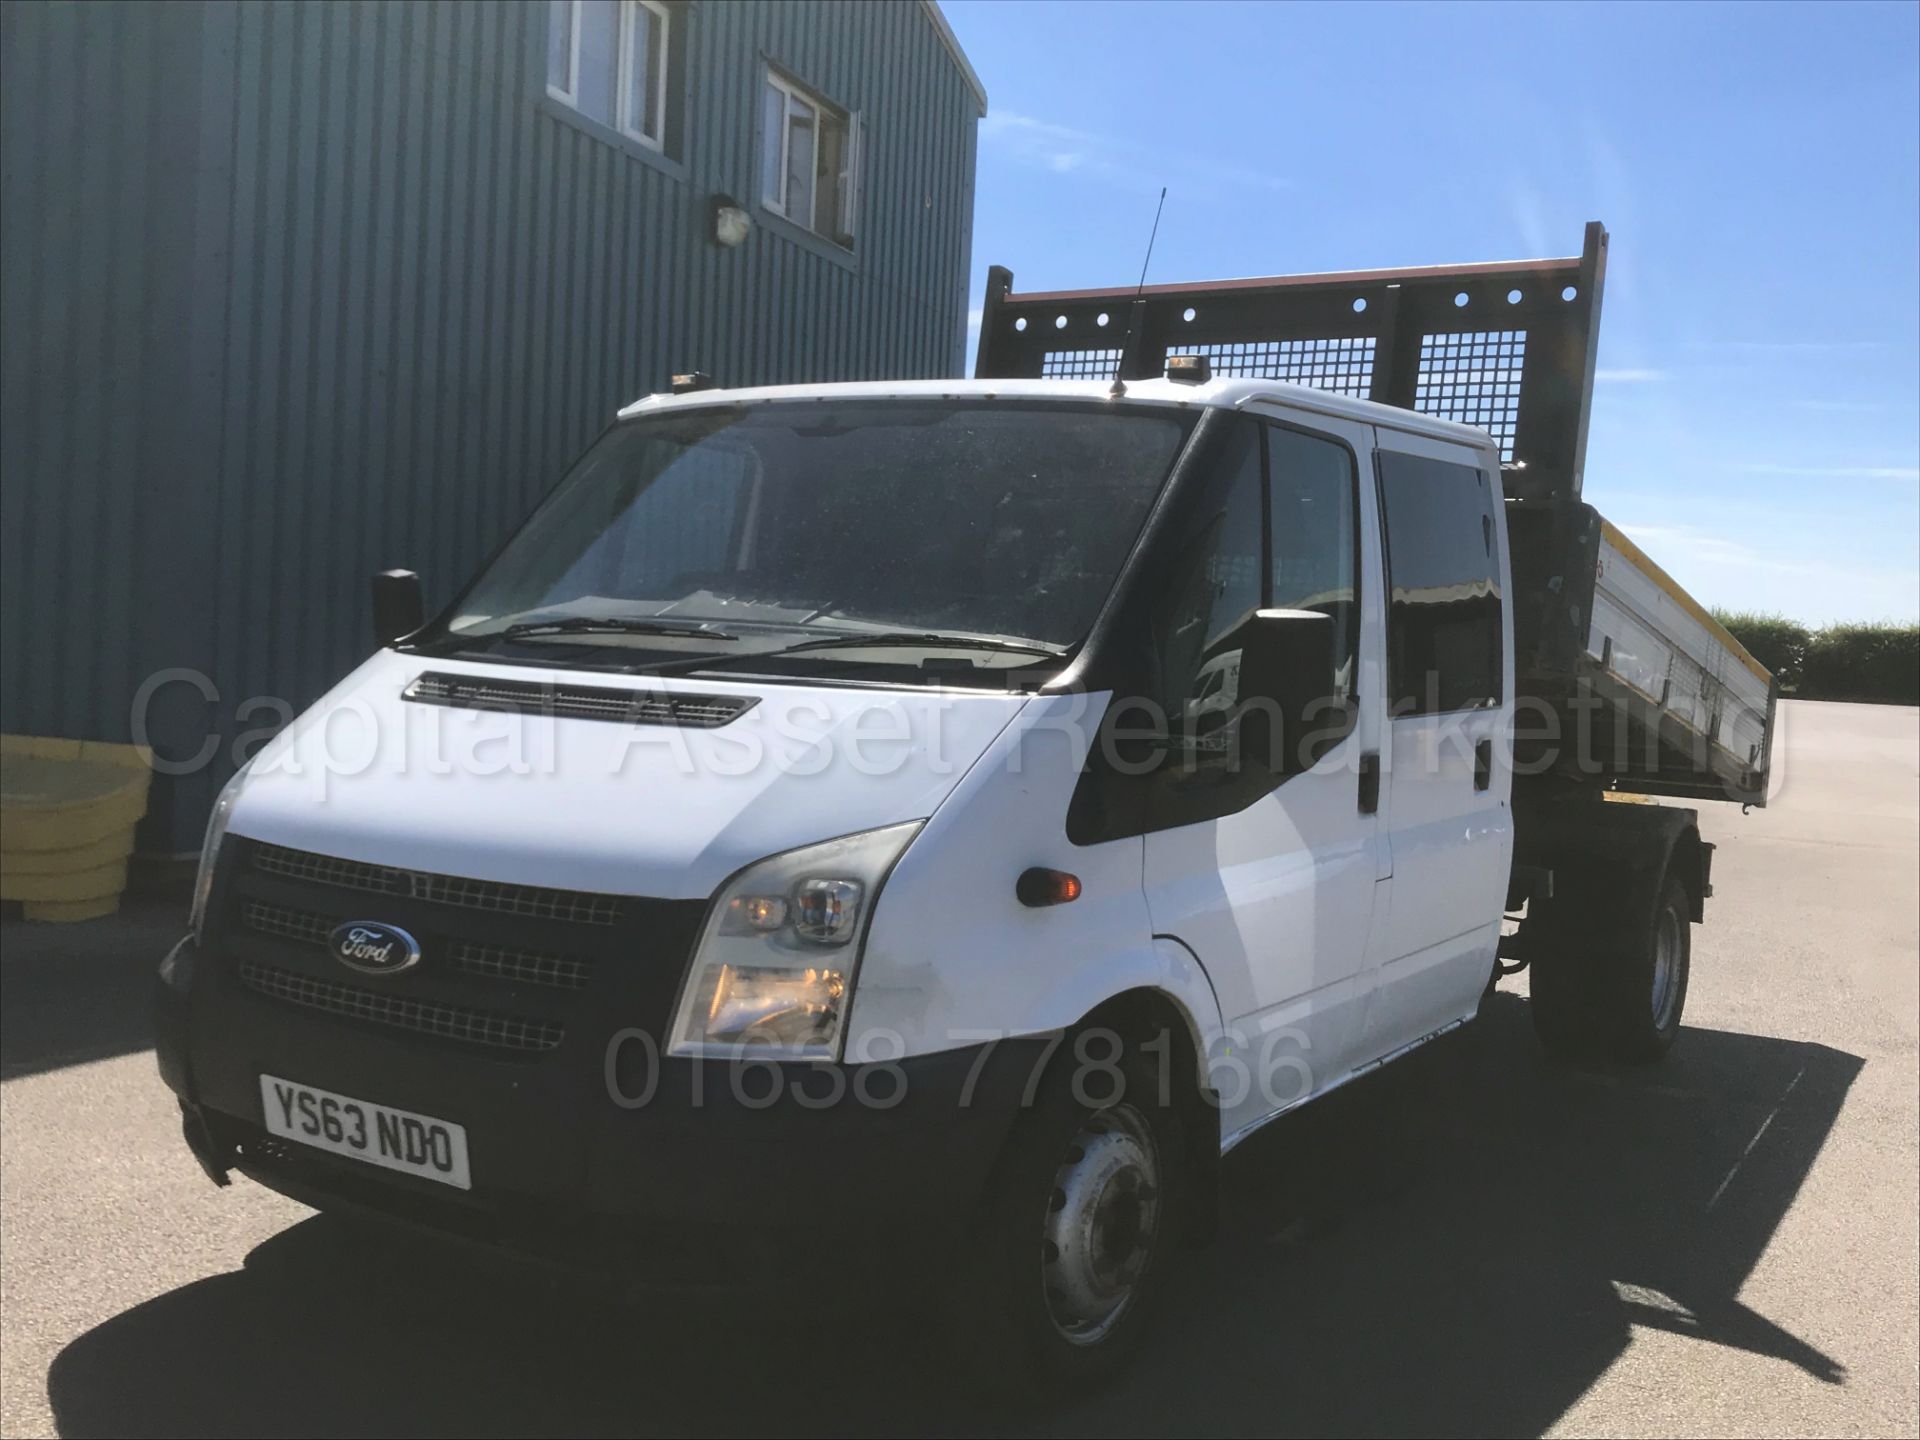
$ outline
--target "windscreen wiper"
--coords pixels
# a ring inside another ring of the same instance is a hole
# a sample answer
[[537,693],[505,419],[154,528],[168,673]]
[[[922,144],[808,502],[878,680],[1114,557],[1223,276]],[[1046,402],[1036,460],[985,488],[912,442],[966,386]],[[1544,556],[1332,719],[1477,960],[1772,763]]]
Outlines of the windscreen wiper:
[[[1067,647],[1035,641],[1018,641],[993,637],[935,632],[888,631],[817,637],[761,654],[788,654],[821,649],[875,647],[929,647],[979,649],[1054,657],[1064,654]],[[741,659],[752,658],[742,654]]]
[[876,632],[818,637],[789,645],[726,655],[680,659],[634,668],[642,673],[668,673],[699,670],[776,659],[805,652],[834,649],[912,647],[977,649],[1005,653],[1028,654],[1053,660],[1066,656],[1069,647],[1037,641],[1022,641],[961,634],[904,632]]
[[538,637],[548,635],[593,634],[633,634],[679,636],[729,642],[737,640],[738,636],[708,622],[649,618],[571,616],[549,620],[520,622],[483,636],[472,637],[481,639]]

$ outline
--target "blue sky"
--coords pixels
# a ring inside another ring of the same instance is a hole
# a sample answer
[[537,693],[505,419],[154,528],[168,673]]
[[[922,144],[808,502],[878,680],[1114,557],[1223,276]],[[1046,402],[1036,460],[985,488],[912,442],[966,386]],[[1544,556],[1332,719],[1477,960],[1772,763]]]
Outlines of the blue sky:
[[973,257],[975,318],[988,262],[1009,265],[1018,290],[1133,283],[1160,185],[1170,187],[1150,281],[1577,253],[1585,220],[1602,219],[1613,234],[1585,494],[1705,603],[1781,611],[1807,621],[1920,617],[1920,8],[1910,4],[1449,6],[946,2],[944,9],[991,96],[982,130]]

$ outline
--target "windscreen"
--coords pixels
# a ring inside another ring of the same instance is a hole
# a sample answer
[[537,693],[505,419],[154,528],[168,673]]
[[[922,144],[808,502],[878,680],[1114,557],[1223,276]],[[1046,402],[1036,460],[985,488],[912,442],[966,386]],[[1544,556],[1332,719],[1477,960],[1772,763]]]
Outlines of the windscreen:
[[934,400],[776,402],[682,411],[620,424],[598,442],[463,598],[449,628],[463,639],[480,638],[532,620],[660,618],[768,630],[919,629],[1070,645],[1085,636],[1193,424],[1191,414],[1170,407]]

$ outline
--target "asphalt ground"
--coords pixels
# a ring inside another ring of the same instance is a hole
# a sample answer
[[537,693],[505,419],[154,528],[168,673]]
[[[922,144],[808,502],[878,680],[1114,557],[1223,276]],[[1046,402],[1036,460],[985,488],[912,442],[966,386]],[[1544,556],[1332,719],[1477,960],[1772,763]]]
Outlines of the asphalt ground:
[[1687,1027],[1666,1064],[1645,1071],[1593,1073],[1549,1064],[1532,1039],[1522,984],[1493,998],[1479,1023],[1272,1126],[1228,1157],[1223,1235],[1182,1274],[1162,1324],[1128,1375],[1098,1394],[1040,1409],[986,1409],[958,1389],[914,1304],[857,1293],[608,1306],[499,1267],[378,1244],[246,1181],[216,1191],[188,1157],[147,1047],[146,993],[154,962],[180,926],[178,906],[146,907],[80,927],[0,927],[0,1434],[867,1432],[1585,1434],[1903,1434],[1920,1432],[1920,1070],[1916,1070],[1920,878],[1920,715],[1908,708],[1786,704],[1775,803],[1756,813],[1704,806],[1717,892],[1695,942]]

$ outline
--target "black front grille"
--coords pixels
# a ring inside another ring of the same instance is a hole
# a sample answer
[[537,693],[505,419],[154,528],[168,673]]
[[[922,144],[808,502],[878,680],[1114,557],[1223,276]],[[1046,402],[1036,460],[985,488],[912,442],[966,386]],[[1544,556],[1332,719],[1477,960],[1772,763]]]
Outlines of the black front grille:
[[635,724],[680,726],[686,728],[719,728],[757,705],[757,697],[658,692],[569,684],[551,684],[427,671],[409,685],[402,698],[425,704]]
[[[706,909],[706,900],[636,897],[491,882],[341,858],[234,836],[223,849],[208,942],[237,999],[264,1023],[310,1023],[316,1012],[389,1037],[391,1044],[442,1050],[440,1061],[457,1065],[460,1055],[566,1066],[569,1053],[591,1065],[603,1036],[628,1026],[663,1035]],[[421,963],[392,975],[364,976],[334,961],[327,940],[337,926],[360,919],[403,928],[420,943]],[[260,1012],[267,1006],[284,1012],[276,1022]]]
[[515,982],[572,990],[584,988],[593,972],[590,962],[566,956],[470,941],[460,941],[452,945],[449,959],[455,967],[468,973]]
[[307,944],[324,945],[330,933],[340,922],[330,916],[247,900],[240,909],[243,922],[254,930]]
[[[511,982],[571,990],[584,989],[592,975],[592,962],[572,956],[462,939],[422,938],[429,964],[443,962],[465,973]],[[332,931],[343,922],[339,917],[247,899],[241,906],[241,921],[253,930],[305,944],[324,947]]]
[[261,871],[294,880],[361,891],[368,894],[398,896],[469,909],[571,923],[612,926],[621,918],[622,898],[617,896],[487,881],[382,866],[262,843],[252,846],[252,864]]
[[554,1022],[502,1014],[323,980],[278,967],[245,961],[236,968],[241,981],[256,992],[287,1003],[348,1018],[477,1046],[520,1053],[540,1053],[556,1048],[564,1037],[564,1027]]

